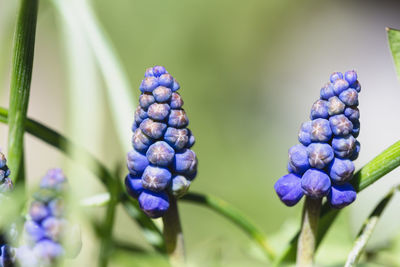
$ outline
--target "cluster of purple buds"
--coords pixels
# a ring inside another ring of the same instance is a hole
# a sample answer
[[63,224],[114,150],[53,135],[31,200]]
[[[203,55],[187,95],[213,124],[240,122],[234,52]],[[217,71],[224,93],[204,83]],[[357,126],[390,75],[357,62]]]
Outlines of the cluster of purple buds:
[[[5,155],[0,152],[0,202],[8,198],[6,194],[13,190],[13,185],[12,181],[9,177],[10,175],[10,171],[7,165],[7,161]],[[8,243],[8,239],[6,233],[2,232],[0,240],[0,267],[9,267],[14,266],[15,258],[15,250]]]
[[290,148],[289,153],[288,174],[280,178],[275,184],[275,190],[282,202],[288,206],[292,206],[298,203],[304,194],[309,197],[318,199],[326,196],[331,206],[335,208],[342,208],[352,203],[356,197],[356,192],[349,182],[352,178],[355,168],[352,161],[358,157],[360,145],[356,139],[359,134],[360,128],[358,104],[358,97],[361,87],[355,71],[347,71],[344,75],[337,71],[330,76],[330,82],[323,86],[320,92],[320,99],[314,102],[311,109],[310,120],[302,124],[299,132],[298,139],[300,143]]
[[[52,266],[62,257],[66,254],[63,243],[66,239],[73,238],[77,238],[70,232],[71,226],[65,218],[64,194],[68,186],[66,178],[61,169],[50,169],[41,181],[39,191],[34,194],[34,199],[29,208],[29,214],[24,226],[26,234],[27,244],[17,249],[17,259],[22,266]],[[68,236],[65,235],[68,231]]]
[[133,197],[138,199],[141,209],[150,217],[154,218],[161,217],[169,209],[169,197],[179,198],[186,193],[197,172],[197,160],[196,155],[190,148],[194,145],[195,139],[188,127],[189,121],[183,106],[183,100],[177,91],[180,87],[177,81],[161,65],[146,69],[145,77],[140,86],[141,94],[139,98],[139,105],[136,110],[132,128],[133,134],[132,141],[133,149],[127,154],[127,165],[129,172],[125,180],[127,191]]

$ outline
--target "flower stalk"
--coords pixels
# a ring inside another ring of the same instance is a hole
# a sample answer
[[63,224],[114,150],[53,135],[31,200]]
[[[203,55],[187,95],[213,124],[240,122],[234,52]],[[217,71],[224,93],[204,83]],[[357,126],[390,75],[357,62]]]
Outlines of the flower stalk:
[[314,199],[310,197],[306,197],[306,198],[303,210],[302,225],[297,248],[297,252],[296,267],[308,267],[313,266],[313,262],[317,240],[317,236],[318,224],[321,208],[322,199]]
[[181,225],[179,215],[176,198],[170,195],[170,206],[168,210],[163,217],[163,221],[164,227],[163,231],[166,247],[166,251],[169,257],[171,265],[175,267],[176,266],[184,266],[185,262],[185,258],[184,239]]

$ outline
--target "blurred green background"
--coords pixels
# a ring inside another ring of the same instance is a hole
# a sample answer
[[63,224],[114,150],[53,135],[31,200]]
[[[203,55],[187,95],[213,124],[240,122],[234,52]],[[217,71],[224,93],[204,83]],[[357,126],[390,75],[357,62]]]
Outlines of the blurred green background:
[[[387,41],[385,27],[400,28],[400,3],[396,1],[321,1],[253,0],[245,1],[211,0],[195,1],[81,0],[89,3],[113,46],[127,75],[133,98],[129,100],[133,110],[137,102],[138,88],[146,68],[157,64],[164,65],[179,82],[191,128],[197,141],[194,148],[200,161],[198,178],[191,186],[192,191],[208,193],[223,198],[238,208],[266,233],[273,245],[280,251],[299,227],[301,207],[287,208],[280,203],[273,190],[273,183],[286,172],[287,149],[297,143],[297,132],[301,122],[307,120],[311,104],[319,97],[319,90],[333,71],[357,70],[363,87],[360,100],[362,130],[359,139],[363,148],[355,166],[360,167],[400,137],[400,91]],[[96,45],[88,45],[88,35],[80,31],[79,18],[64,19],[58,7],[71,5],[72,16],[80,1],[42,0],[40,4],[29,116],[55,128],[89,150],[112,169],[121,168],[124,173],[125,155],[131,147],[122,147],[106,91],[107,84],[101,74],[101,67],[95,59]],[[268,266],[268,261],[241,231],[216,213],[191,203],[181,202],[180,207],[190,266]],[[357,202],[343,212],[323,243],[316,258],[320,266],[342,266],[360,225],[379,200],[400,177],[397,169],[359,195]],[[105,191],[96,179],[83,167],[67,159],[58,152],[30,136],[26,136],[28,181],[33,186],[49,167],[63,166],[71,182],[74,195],[78,199]],[[400,266],[400,198],[396,197],[384,215],[369,245],[369,250],[386,249],[380,256],[388,266]],[[15,24],[18,1],[0,0],[0,67],[1,105],[8,107],[8,97],[13,29]],[[102,218],[103,207],[77,212],[83,231],[83,249],[78,258],[65,265],[94,266],[99,244],[88,219]],[[138,227],[119,208],[114,234],[120,239],[148,247]],[[112,266],[166,266],[165,259],[152,255],[140,255],[115,252],[112,258]],[[1,124],[0,146],[6,149],[7,127]],[[129,141],[132,114],[127,115],[126,130],[122,135]]]

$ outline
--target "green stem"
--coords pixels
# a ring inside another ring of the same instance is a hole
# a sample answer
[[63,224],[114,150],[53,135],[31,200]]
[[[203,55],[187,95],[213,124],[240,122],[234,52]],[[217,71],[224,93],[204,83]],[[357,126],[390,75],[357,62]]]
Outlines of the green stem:
[[164,226],[163,230],[164,238],[166,246],[166,251],[169,257],[172,266],[184,266],[185,262],[185,258],[184,239],[181,225],[180,221],[178,208],[177,203],[175,197],[170,195],[169,199],[170,201],[170,205],[168,210],[163,217],[163,222]]
[[10,90],[10,102],[8,142],[8,166],[13,173],[14,181],[24,183],[24,174],[21,167],[23,154],[23,138],[28,106],[34,53],[36,27],[38,7],[38,0],[22,0],[18,16],[14,38],[14,48]]
[[346,262],[345,267],[351,267],[356,265],[364,250],[383,212],[392,198],[394,194],[398,187],[395,187],[382,199],[372,212],[364,223],[361,229],[358,234],[353,247],[349,254]]
[[[80,159],[84,159],[83,162],[88,163],[87,165],[95,176],[99,178],[102,183],[108,188],[110,184],[112,185],[119,181],[116,179],[114,180],[110,171],[97,159],[84,149],[76,145],[57,132],[47,127],[40,123],[28,118],[26,122],[26,131],[44,142],[52,146],[57,148],[72,159],[76,160],[73,156],[75,153],[80,155]],[[160,231],[151,219],[148,218],[140,209],[137,203],[130,200],[126,193],[122,189],[122,185],[117,185],[120,189],[118,196],[122,196],[122,203],[124,208],[130,217],[136,221],[142,228],[148,241],[158,251],[164,251],[164,247],[162,235]],[[8,110],[0,107],[0,122],[8,123]]]
[[191,192],[184,196],[182,200],[190,201],[199,204],[203,205],[215,211],[219,214],[225,217],[229,220],[235,224],[241,229],[259,246],[266,256],[268,258],[272,261],[275,257],[275,253],[274,251],[267,241],[266,236],[244,216],[237,210],[227,202],[223,200],[209,195],[205,195]]
[[[378,180],[391,171],[400,166],[400,141],[398,141],[392,145],[369,162],[355,174],[352,180],[352,183],[358,193],[370,185]],[[340,210],[330,208],[329,204],[325,203],[322,208],[321,217],[318,229],[318,233],[316,246],[318,247],[327,232],[340,212]],[[279,265],[283,262],[293,262],[296,258],[296,250],[299,231],[292,239],[286,249],[275,259],[275,266]]]
[[296,267],[312,267],[313,263],[317,237],[318,223],[320,214],[322,199],[313,199],[309,197],[306,197],[303,210],[302,225],[297,248],[297,256]]
[[110,195],[112,196],[109,203],[107,207],[105,219],[101,234],[101,242],[100,249],[98,267],[107,267],[108,265],[109,257],[111,253],[111,250],[113,246],[112,241],[113,229],[115,218],[116,207],[118,202],[118,192],[114,189],[110,189]]

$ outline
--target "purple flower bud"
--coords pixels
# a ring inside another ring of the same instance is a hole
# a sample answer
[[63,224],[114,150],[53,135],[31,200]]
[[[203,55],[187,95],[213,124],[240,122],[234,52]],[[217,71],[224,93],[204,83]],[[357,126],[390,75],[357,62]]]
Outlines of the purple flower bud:
[[0,193],[3,193],[12,191],[14,186],[13,185],[12,180],[9,178],[4,178],[4,180],[0,185]]
[[354,121],[358,120],[360,117],[359,109],[356,107],[346,107],[345,112],[344,110],[344,115],[351,121],[353,122]]
[[195,143],[196,142],[195,138],[190,129],[187,128],[188,132],[189,139],[188,141],[187,148],[191,148]]
[[147,113],[139,106],[138,106],[135,111],[134,118],[134,122],[135,120],[136,125],[139,125],[142,121],[148,117]]
[[173,109],[180,109],[183,105],[184,103],[180,95],[179,94],[174,92],[171,97],[170,103],[170,107]]
[[355,89],[359,94],[361,90],[361,83],[360,85],[359,81],[354,82],[356,83],[351,84],[350,88],[351,88]]
[[320,92],[320,96],[322,100],[328,100],[332,97],[335,96],[335,92],[333,91],[333,87],[331,83],[328,83],[324,85],[325,86],[321,88]]
[[188,118],[185,111],[182,109],[172,109],[168,119],[168,126],[178,128],[182,128],[187,126],[189,122]]
[[337,79],[337,80],[333,82],[333,89],[336,95],[340,95],[340,93],[349,88],[349,84],[346,80],[342,79]]
[[149,106],[148,111],[147,113],[150,118],[157,121],[162,121],[166,119],[169,115],[170,110],[170,106],[168,104],[154,103],[153,104]]
[[341,185],[332,185],[331,190],[328,195],[328,200],[331,206],[338,209],[342,208],[352,203],[356,198],[356,192],[352,186],[348,183]]
[[156,77],[149,76],[144,79],[143,80],[141,84],[139,89],[144,93],[146,92],[150,93],[159,85]]
[[48,205],[48,206],[51,216],[58,217],[60,217],[64,215],[65,209],[65,204],[63,200],[64,199],[58,198],[51,200]]
[[67,222],[65,219],[61,219],[53,217],[50,217],[45,219],[42,223],[42,228],[44,229],[46,237],[54,241],[60,241],[62,238],[63,233],[67,226]]
[[30,207],[29,214],[34,222],[39,222],[45,218],[49,215],[49,212],[45,204],[44,204],[40,202],[36,201],[32,203]]
[[353,129],[353,125],[352,123],[345,115],[341,114],[340,115],[336,115],[329,118],[330,126],[333,133],[333,134],[338,136],[347,135],[351,133]]
[[168,127],[164,136],[164,140],[169,144],[176,150],[181,150],[186,147],[189,141],[189,131],[186,129],[177,129],[172,127]]
[[288,174],[282,177],[275,183],[274,188],[278,196],[283,203],[288,206],[293,206],[299,202],[303,195],[303,191],[301,187],[301,177],[295,174],[291,173]]
[[27,232],[29,240],[35,243],[36,243],[45,237],[45,235],[44,231],[41,227],[40,225],[33,221],[28,220],[28,221],[25,222],[24,227],[26,232]]
[[332,136],[332,132],[330,126],[329,121],[325,119],[315,119],[314,121],[313,119],[311,126],[312,126],[311,135],[311,140],[314,142],[326,142],[330,140]]
[[153,140],[151,138],[144,134],[140,128],[139,128],[137,129],[136,129],[132,137],[132,144],[135,150],[139,151],[140,152],[146,152],[146,151],[148,148],[153,142]]
[[34,248],[33,247],[33,251],[36,256],[37,257],[41,259],[41,262],[47,262],[51,263],[57,258],[63,255],[64,251],[61,245],[60,244],[50,240],[46,239],[45,239],[36,244]]
[[288,153],[289,155],[289,164],[291,168],[295,173],[299,174],[303,174],[306,170],[310,168],[310,164],[309,164],[307,148],[303,145],[300,144],[293,146],[289,149]]
[[158,139],[162,137],[167,127],[167,125],[163,123],[154,121],[150,119],[146,119],[140,124],[140,128],[144,134],[151,138],[156,139]]
[[347,71],[344,76],[345,80],[350,84],[352,84],[356,82],[357,80],[357,75],[356,71],[352,70],[351,71]]
[[141,193],[144,189],[142,185],[142,181],[140,177],[136,177],[129,174],[128,174],[125,179],[125,184],[128,194],[134,198],[138,198]]
[[330,145],[325,143],[312,143],[307,147],[309,164],[313,167],[315,168],[322,169],[326,167],[332,161],[334,157],[334,153]]
[[328,173],[333,182],[337,184],[342,184],[348,181],[352,178],[355,168],[355,167],[352,161],[348,159],[344,159],[336,158],[330,164],[328,169]]
[[142,184],[143,188],[153,191],[158,192],[163,190],[167,187],[171,180],[171,174],[169,170],[165,168],[152,166],[150,164],[145,170],[142,176]]
[[7,160],[4,154],[0,152],[0,168],[4,168],[6,166]]
[[356,143],[355,148],[352,154],[349,159],[353,161],[357,159],[359,155],[360,149],[360,144],[357,140]]
[[345,105],[337,96],[333,96],[335,97],[331,97],[328,102],[328,112],[330,116],[331,116],[343,113],[344,110],[346,106]]
[[149,217],[153,218],[157,218],[163,216],[166,211],[168,210],[169,206],[169,202],[168,195],[164,192],[158,193],[146,190],[141,193],[139,197],[139,203],[140,207]]
[[50,169],[42,179],[40,185],[41,188],[45,188],[53,190],[60,191],[64,190],[67,185],[65,176],[61,169],[57,168],[53,168],[55,169]]
[[153,95],[148,93],[144,93],[140,95],[139,99],[139,103],[141,107],[145,110],[147,110],[149,106],[155,102],[155,99]]
[[[170,88],[163,86],[159,86],[153,91],[153,95],[156,101],[159,102],[166,102],[170,100],[172,95],[172,91]],[[166,75],[170,75],[168,74],[163,74]]]
[[310,119],[314,119],[321,118],[325,119],[329,117],[328,110],[328,102],[324,100],[316,100],[312,106],[311,110]]
[[360,132],[360,124],[359,120],[354,120],[353,125],[352,133],[351,134],[356,138],[357,138]]
[[166,69],[164,68],[166,67],[160,66],[154,66],[153,69],[153,73],[155,77],[160,77],[162,75],[167,73]]
[[152,67],[148,68],[147,68],[145,72],[145,77],[150,77],[154,76],[153,69]]
[[127,165],[128,169],[131,174],[136,176],[142,174],[145,169],[149,164],[149,162],[146,156],[139,152],[138,152],[134,149],[127,154]]
[[172,91],[175,92],[180,89],[180,86],[176,79],[175,78],[172,86]]
[[311,140],[312,122],[313,121],[309,121],[302,123],[300,130],[298,134],[298,141],[302,144],[306,146],[307,146],[312,142]]
[[306,171],[302,177],[301,181],[301,185],[303,190],[306,195],[312,198],[321,198],[327,195],[329,192],[331,186],[331,182],[329,176],[324,172],[320,170],[316,169],[310,169]]
[[336,80],[340,79],[343,79],[343,74],[340,72],[335,72],[331,74],[330,76],[330,80],[333,84]]
[[163,141],[157,141],[149,147],[148,152],[147,150],[146,156],[149,161],[150,162],[155,165],[158,166],[166,167],[171,164],[174,158],[175,153],[174,149],[165,142]]
[[159,85],[167,87],[172,87],[174,82],[174,79],[170,74],[166,73],[164,74],[162,74],[158,79],[158,81]]
[[184,151],[180,153],[176,153],[175,156],[173,164],[173,168],[175,172],[183,175],[189,178],[189,179],[193,179],[195,174],[196,174],[198,161],[196,155],[193,151],[189,149],[185,149]]
[[332,141],[332,147],[336,156],[342,158],[348,158],[352,155],[354,151],[356,146],[356,142],[355,138],[351,135],[346,135],[348,136],[338,137],[334,137]]
[[358,105],[358,94],[356,90],[351,88],[350,88],[340,93],[339,98],[342,102],[348,106],[354,106]]
[[172,178],[171,186],[170,190],[172,194],[173,195],[177,198],[179,198],[186,194],[190,186],[190,181],[183,176],[181,175],[179,175]]

